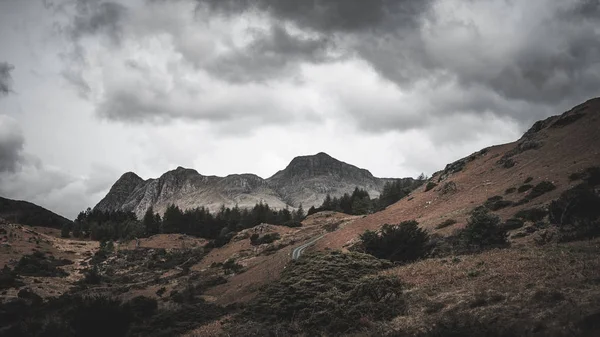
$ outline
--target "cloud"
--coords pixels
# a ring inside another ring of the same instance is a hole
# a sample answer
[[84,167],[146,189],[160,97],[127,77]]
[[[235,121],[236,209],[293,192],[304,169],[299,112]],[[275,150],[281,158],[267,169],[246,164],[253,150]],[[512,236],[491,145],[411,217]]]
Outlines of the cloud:
[[[428,7],[431,0],[375,0],[371,1],[355,0],[315,0],[311,1],[277,0],[196,0],[201,4],[225,14],[235,14],[250,10],[259,10],[269,12],[275,19],[289,20],[301,27],[329,33],[334,32],[353,32],[383,28],[390,24],[403,26],[413,24]],[[400,21],[391,22],[395,19],[400,19]]]
[[119,44],[122,33],[122,23],[126,18],[128,10],[124,5],[114,2],[107,1],[85,0],[77,0],[75,5],[76,13],[71,24],[67,29],[73,40],[78,40],[86,36],[93,36],[102,35],[108,37],[114,44]]
[[285,0],[156,0],[121,3],[78,1],[68,29],[74,52],[64,76],[96,106],[96,114],[105,119],[127,123],[165,123],[179,119],[211,123],[224,130],[251,131],[269,124],[281,125],[301,121],[320,123],[327,119],[342,118],[350,120],[364,133],[397,132],[419,129],[453,118],[495,118],[524,129],[536,120],[568,108],[597,94],[600,78],[599,11],[597,1],[570,0],[559,2],[544,0],[523,2],[499,0],[472,1],[446,0],[375,0],[319,0],[307,1]]
[[322,63],[335,60],[336,56],[330,55],[329,50],[330,41],[323,37],[303,37],[299,35],[292,35],[285,26],[276,24],[266,31],[259,31],[252,42],[243,48],[237,49],[222,57],[215,60],[207,65],[206,69],[214,76],[234,83],[239,82],[243,83],[252,81],[263,82],[297,73],[299,65],[303,62],[316,63]]
[[6,62],[0,62],[0,97],[4,95],[7,95],[12,92],[12,78],[10,74],[10,73],[14,68],[14,66]]
[[25,137],[17,121],[7,115],[0,115],[0,195],[11,199],[26,200],[60,213],[72,219],[80,211],[92,205],[104,195],[119,174],[113,168],[99,164],[92,165],[91,176],[80,176],[74,175],[63,169],[45,164],[36,156],[24,151]]
[[16,121],[11,117],[4,115],[0,115],[0,174],[6,172],[14,172],[17,168],[22,160],[21,152],[23,148],[25,140],[21,129]]

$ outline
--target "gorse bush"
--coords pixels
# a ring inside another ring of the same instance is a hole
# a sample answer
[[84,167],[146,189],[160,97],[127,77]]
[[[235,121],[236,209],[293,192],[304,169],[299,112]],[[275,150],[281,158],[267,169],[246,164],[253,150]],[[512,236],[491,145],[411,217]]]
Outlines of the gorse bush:
[[235,323],[225,331],[234,336],[284,336],[310,333],[308,335],[338,335],[359,330],[365,327],[364,323],[388,320],[404,312],[406,307],[402,292],[404,288],[402,282],[396,277],[375,275],[381,271],[394,265],[388,261],[380,260],[368,254],[331,252],[326,254],[308,254],[302,259],[289,263],[282,273],[280,279],[266,286],[245,308]]
[[280,239],[280,235],[277,233],[268,233],[262,236],[261,237],[258,233],[254,233],[250,238],[251,244],[254,245],[268,244]]
[[433,182],[428,182],[426,185],[425,192],[427,192],[431,190],[437,186],[437,184]]
[[470,217],[467,222],[467,226],[459,233],[461,244],[468,250],[473,250],[477,251],[492,248],[508,246],[507,231],[500,226],[501,220],[497,215],[493,214],[485,207],[479,207],[474,209]]
[[600,236],[600,198],[589,184],[584,183],[562,193],[559,198],[551,203],[549,207],[549,214],[550,222],[559,226],[561,233],[560,241],[570,241],[580,239],[591,238]]
[[376,257],[393,261],[402,262],[411,262],[426,256],[429,250],[428,241],[429,237],[427,233],[419,227],[417,222],[413,220],[403,222],[397,225],[391,225],[387,224],[382,227],[380,232],[367,231],[360,236],[361,245],[364,251]]

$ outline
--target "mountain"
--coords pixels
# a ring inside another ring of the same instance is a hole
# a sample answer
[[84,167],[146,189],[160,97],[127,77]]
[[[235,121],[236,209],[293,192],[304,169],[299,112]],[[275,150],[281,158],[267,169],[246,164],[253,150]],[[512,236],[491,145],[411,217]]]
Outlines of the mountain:
[[[282,196],[285,202],[294,206],[301,204],[308,207],[321,205],[326,195],[340,196],[346,193],[351,193],[354,188],[358,186],[367,191],[371,197],[379,196],[385,183],[394,179],[375,178],[369,171],[340,161],[322,152],[315,155],[297,157],[292,160],[288,166],[266,180],[278,194]],[[409,185],[413,182],[413,178],[405,178],[404,181]]]
[[[367,190],[372,198],[379,195],[388,179],[376,178],[368,171],[340,161],[324,153],[294,158],[287,167],[268,179],[264,179],[254,174],[235,174],[223,177],[201,175],[197,171],[180,167],[164,174],[157,179],[144,180],[132,172],[125,173],[112,187],[107,195],[94,208],[104,211],[122,210],[135,212],[140,218],[151,205],[158,212],[163,212],[171,203],[186,209],[204,206],[213,211],[219,209],[222,205],[229,207],[238,206],[243,208],[252,207],[261,201],[278,210],[287,206],[297,207],[301,204],[306,208],[320,205],[327,194],[338,197],[346,193],[350,193],[357,187]],[[409,187],[415,181],[411,178],[403,179]]]
[[12,223],[16,223],[24,225],[46,227],[55,228],[59,229],[65,224],[71,224],[72,221],[48,210],[42,207],[29,202],[9,199],[0,197],[0,217]]

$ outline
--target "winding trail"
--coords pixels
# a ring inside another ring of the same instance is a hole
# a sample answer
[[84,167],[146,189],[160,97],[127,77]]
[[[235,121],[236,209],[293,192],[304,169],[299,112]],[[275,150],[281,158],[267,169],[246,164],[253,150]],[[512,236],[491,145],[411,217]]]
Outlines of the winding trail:
[[306,249],[315,243],[325,235],[321,235],[317,237],[304,244],[301,245],[293,249],[292,254],[292,260],[297,260],[302,254]]

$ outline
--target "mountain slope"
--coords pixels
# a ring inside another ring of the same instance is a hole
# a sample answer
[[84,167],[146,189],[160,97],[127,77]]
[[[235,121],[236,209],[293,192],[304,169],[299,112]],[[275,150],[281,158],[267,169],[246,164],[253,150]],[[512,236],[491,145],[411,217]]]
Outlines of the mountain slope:
[[[465,224],[469,213],[475,207],[483,204],[491,197],[499,196],[514,203],[524,199],[530,192],[519,193],[518,190],[507,194],[507,190],[525,185],[535,185],[544,181],[552,182],[557,188],[524,204],[504,208],[495,212],[506,220],[521,210],[547,206],[549,202],[556,199],[564,191],[580,183],[569,179],[571,173],[582,172],[591,166],[600,166],[600,98],[596,98],[574,108],[559,116],[554,116],[536,123],[516,142],[490,147],[450,164],[443,170],[435,173],[429,181],[438,185],[427,192],[425,186],[412,192],[410,196],[390,206],[385,210],[360,219],[342,229],[325,237],[317,243],[318,248],[340,248],[346,246],[366,230],[375,230],[385,223],[398,223],[402,221],[416,219],[422,227],[440,234],[448,234]],[[435,229],[436,225],[448,219],[454,219],[458,223],[445,229]]]
[[72,223],[72,221],[48,210],[42,207],[29,202],[9,199],[0,197],[0,217],[12,223],[16,223],[25,225],[55,228],[60,229],[63,225]]
[[[378,197],[388,179],[376,178],[368,171],[337,160],[324,153],[294,158],[287,167],[270,178],[264,179],[253,174],[230,175],[226,177],[204,176],[193,170],[180,167],[164,174],[157,179],[144,180],[130,172],[123,175],[112,187],[107,196],[98,203],[95,208],[104,211],[122,210],[135,212],[140,218],[151,205],[158,212],[163,212],[171,203],[186,209],[205,206],[213,211],[218,210],[221,206],[232,207],[236,205],[243,208],[251,207],[262,201],[277,209],[288,206],[297,207],[301,204],[306,208],[320,205],[327,194],[338,196],[352,192],[356,186],[367,190],[372,197]],[[410,178],[402,179],[409,185],[414,181]]]

